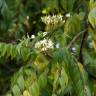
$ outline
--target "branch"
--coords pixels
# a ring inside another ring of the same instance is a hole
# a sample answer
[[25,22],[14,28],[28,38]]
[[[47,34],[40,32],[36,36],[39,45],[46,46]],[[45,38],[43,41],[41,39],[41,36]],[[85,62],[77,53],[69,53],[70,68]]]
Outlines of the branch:
[[75,42],[81,35],[81,34],[85,33],[87,29],[84,30],[80,32],[76,35],[74,37],[67,47],[68,49],[71,48],[71,47]]
[[87,30],[86,30],[83,35],[82,38],[80,46],[79,59],[79,63],[80,61],[83,65],[84,61],[83,63],[83,57],[82,53],[84,42],[86,38],[86,37],[88,34]]

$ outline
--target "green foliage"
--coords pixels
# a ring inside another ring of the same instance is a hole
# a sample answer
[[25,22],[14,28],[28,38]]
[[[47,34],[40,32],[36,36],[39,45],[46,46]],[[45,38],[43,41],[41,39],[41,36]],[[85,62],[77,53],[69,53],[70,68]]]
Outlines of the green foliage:
[[0,95],[9,96],[96,96],[96,59],[95,61],[96,55],[96,27],[96,1],[94,0],[37,0],[0,0],[0,88]]
[[94,10],[93,8],[89,14],[89,20],[93,28],[95,28],[96,24],[96,8],[94,8]]

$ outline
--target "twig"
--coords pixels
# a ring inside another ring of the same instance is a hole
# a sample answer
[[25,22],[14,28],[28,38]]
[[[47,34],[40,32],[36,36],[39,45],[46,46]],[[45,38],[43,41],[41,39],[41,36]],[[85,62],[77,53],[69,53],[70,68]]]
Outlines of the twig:
[[71,47],[75,41],[79,38],[81,34],[85,33],[87,29],[84,30],[80,32],[75,36],[74,37],[67,47],[68,49],[71,48]]
[[88,34],[87,30],[86,30],[83,35],[82,38],[80,46],[79,59],[79,63],[80,61],[83,65],[84,62],[83,61],[83,54],[82,54],[84,42],[86,38],[86,37]]

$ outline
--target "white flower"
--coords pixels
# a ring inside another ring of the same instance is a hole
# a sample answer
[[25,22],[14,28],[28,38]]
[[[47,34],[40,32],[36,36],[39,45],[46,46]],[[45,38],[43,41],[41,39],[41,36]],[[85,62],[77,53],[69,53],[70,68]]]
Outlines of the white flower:
[[46,36],[48,32],[43,32],[43,36]]
[[72,52],[76,52],[76,48],[74,47],[72,47]]
[[58,18],[61,22],[63,20],[63,16],[62,15],[58,15],[57,19]]
[[49,39],[50,40],[45,39],[40,41],[39,41],[35,44],[35,48],[36,48],[42,51],[46,51],[50,49],[53,49],[53,42]]
[[60,13],[59,15],[55,15],[51,16],[50,15],[42,17],[41,16],[42,22],[43,22],[48,25],[51,24],[56,24],[64,22],[63,21],[63,17]]
[[71,15],[70,13],[67,13],[65,16],[69,18]]
[[29,16],[25,17],[28,19],[26,20],[29,20]]
[[34,39],[35,37],[35,35],[31,35],[31,38]]
[[59,48],[60,46],[60,44],[58,42],[56,45],[56,48]]
[[73,49],[71,50],[76,51],[76,48],[74,47],[71,48]]

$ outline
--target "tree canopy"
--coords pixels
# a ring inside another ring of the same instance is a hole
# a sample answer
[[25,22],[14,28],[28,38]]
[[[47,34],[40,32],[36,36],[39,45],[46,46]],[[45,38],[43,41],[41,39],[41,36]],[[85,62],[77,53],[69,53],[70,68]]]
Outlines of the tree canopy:
[[96,28],[96,0],[0,0],[0,96],[96,96],[96,55],[96,32],[95,34]]

